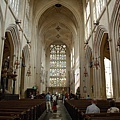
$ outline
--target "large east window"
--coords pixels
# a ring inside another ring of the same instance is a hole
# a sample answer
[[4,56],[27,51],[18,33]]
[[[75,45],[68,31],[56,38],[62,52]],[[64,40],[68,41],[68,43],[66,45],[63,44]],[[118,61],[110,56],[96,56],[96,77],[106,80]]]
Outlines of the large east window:
[[53,44],[51,45],[50,46],[50,87],[65,87],[66,81],[66,45],[59,45]]

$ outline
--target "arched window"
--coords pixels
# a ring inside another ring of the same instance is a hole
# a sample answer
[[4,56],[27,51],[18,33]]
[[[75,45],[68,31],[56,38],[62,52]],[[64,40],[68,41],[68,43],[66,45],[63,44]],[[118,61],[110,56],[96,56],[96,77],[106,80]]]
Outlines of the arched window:
[[94,20],[98,19],[100,16],[104,8],[105,4],[105,0],[93,0],[93,16]]
[[66,45],[59,45],[53,44],[51,45],[50,46],[50,87],[64,87],[66,83]]
[[113,96],[113,90],[112,77],[111,65],[111,61],[105,57],[104,59],[105,71],[106,85],[106,92],[107,98],[112,98]]
[[71,59],[71,69],[74,65],[74,47],[72,48]]
[[89,37],[91,30],[91,21],[90,14],[91,16],[90,9],[90,1],[88,0],[86,0],[86,4],[85,2],[86,6],[85,11],[85,31],[86,31],[85,35],[86,39]]
[[12,10],[16,16],[18,16],[19,4],[19,0],[10,0],[10,3],[9,3]]
[[28,35],[29,33],[29,25],[30,11],[30,0],[26,0],[26,8],[25,6],[26,10],[25,8],[25,14],[24,27],[24,31],[27,37],[30,35]]

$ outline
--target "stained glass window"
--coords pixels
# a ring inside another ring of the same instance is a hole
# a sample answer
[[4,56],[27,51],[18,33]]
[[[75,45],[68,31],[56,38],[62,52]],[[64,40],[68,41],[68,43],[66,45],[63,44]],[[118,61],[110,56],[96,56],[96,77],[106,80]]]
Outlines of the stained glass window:
[[54,45],[50,45],[50,86],[53,87],[61,87],[65,86],[66,82],[66,45],[60,45],[52,44]]

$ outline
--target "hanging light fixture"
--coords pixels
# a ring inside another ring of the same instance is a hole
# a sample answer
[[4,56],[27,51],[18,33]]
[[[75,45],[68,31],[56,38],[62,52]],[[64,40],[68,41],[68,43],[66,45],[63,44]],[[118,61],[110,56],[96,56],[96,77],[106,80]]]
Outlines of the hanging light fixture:
[[18,56],[17,59],[15,61],[14,65],[17,70],[19,68],[17,67],[21,64],[20,63],[18,59]]
[[29,65],[26,76],[31,76],[31,69],[30,71],[31,66]]
[[94,62],[94,66],[95,66],[97,70],[99,66],[99,62],[97,58],[96,58]]
[[85,68],[84,75],[86,78],[88,74],[86,68],[84,67]]

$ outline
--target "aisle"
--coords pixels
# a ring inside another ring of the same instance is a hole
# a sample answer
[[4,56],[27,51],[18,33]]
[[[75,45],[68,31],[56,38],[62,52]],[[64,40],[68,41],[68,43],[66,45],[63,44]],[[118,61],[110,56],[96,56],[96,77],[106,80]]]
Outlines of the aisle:
[[40,119],[37,120],[72,120],[69,114],[64,106],[64,105],[61,100],[58,100],[57,111],[55,114],[54,112],[52,113],[48,112],[50,113],[46,113],[46,111],[45,111]]

